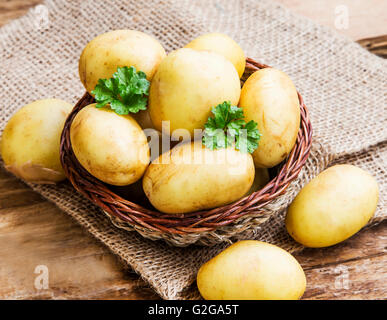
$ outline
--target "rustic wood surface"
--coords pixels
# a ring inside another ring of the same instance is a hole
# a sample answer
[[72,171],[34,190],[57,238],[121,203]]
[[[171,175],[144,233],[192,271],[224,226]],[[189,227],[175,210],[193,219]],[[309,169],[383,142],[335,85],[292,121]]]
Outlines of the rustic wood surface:
[[[383,0],[275,0],[298,14],[308,17],[321,24],[329,27],[341,33],[350,37],[354,40],[379,36],[387,33],[387,1]],[[340,23],[348,16],[347,24]]]
[[[0,299],[40,299],[44,298],[67,299],[156,299],[160,298],[137,275],[120,263],[116,257],[64,213],[0,167]],[[387,221],[375,227],[363,230],[345,242],[330,248],[320,249],[307,249],[295,256],[306,272],[308,284],[303,299],[387,299],[387,256],[386,251]],[[359,19],[366,19],[373,22],[360,29],[343,32],[357,40],[362,36],[374,36],[386,33],[380,33],[380,25],[387,26],[382,18],[383,10],[379,10],[379,20],[375,18],[378,14],[373,7],[370,11],[371,20],[367,15],[369,4],[376,1],[352,1],[350,6],[354,21],[352,25],[356,27],[366,25]],[[349,2],[329,0],[329,4],[324,12],[320,0],[308,1],[278,0],[298,12],[323,23],[322,17],[327,17],[334,3],[340,4]],[[0,26],[23,14],[31,7],[41,2],[40,0],[0,0]],[[383,57],[387,57],[387,36],[359,40],[359,43],[371,51]],[[49,272],[49,288],[39,290],[33,285],[37,276],[34,272],[38,265],[47,265]],[[320,9],[313,11],[312,2]],[[387,2],[377,1],[380,4]]]

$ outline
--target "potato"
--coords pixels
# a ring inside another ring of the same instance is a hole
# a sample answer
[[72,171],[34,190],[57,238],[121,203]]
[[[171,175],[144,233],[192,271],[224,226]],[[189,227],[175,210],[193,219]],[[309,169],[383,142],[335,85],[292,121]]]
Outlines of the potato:
[[53,183],[66,179],[60,161],[59,151],[60,145],[60,138],[66,118],[72,109],[72,105],[64,101],[57,99],[45,99],[33,102],[23,107],[14,114],[7,124],[3,132],[0,144],[0,150],[6,169],[13,173],[24,180],[36,183]]
[[162,61],[151,83],[149,99],[149,109],[151,119],[156,129],[162,131],[162,121],[170,121],[170,128],[172,132],[177,129],[187,129],[193,138],[194,129],[202,129],[211,113],[211,108],[225,101],[231,101],[232,104],[237,105],[240,95],[240,81],[236,70],[231,63],[222,56],[215,53],[203,51],[198,51],[186,48],[182,48],[171,53]]
[[271,244],[254,240],[247,240],[237,242],[226,249],[208,262],[202,265],[197,275],[197,286],[203,298],[207,300],[291,300],[299,299],[303,295],[306,285],[306,280],[305,275],[301,267],[295,258],[290,254],[284,250]]
[[135,119],[142,129],[154,129],[154,127],[150,117],[149,110],[147,109],[145,110],[140,110],[140,111],[136,113],[132,113],[131,116]]
[[149,149],[146,136],[135,120],[129,115],[118,115],[108,107],[97,109],[96,104],[92,104],[79,111],[72,123],[70,130],[70,137],[73,150],[76,157],[83,167],[91,174],[102,181],[114,185],[121,186],[133,183],[140,179],[148,165],[149,161]]
[[219,54],[223,56],[233,64],[237,71],[240,78],[243,74],[245,69],[246,59],[243,51],[239,45],[232,39],[228,36],[224,34],[220,33],[208,33],[210,34],[205,34],[193,40],[184,47],[189,48],[197,50],[214,52]]
[[261,168],[267,168],[274,167],[285,159],[292,149],[296,141],[300,125],[300,107],[296,89],[289,77],[284,73],[273,68],[266,68],[255,72],[246,81],[242,88],[239,107],[243,108],[244,114],[247,121],[253,120],[258,123],[258,129],[262,135],[258,147],[253,154],[255,166]]
[[265,168],[256,168],[255,171],[255,177],[252,185],[250,189],[246,194],[245,196],[247,196],[261,189],[266,186],[266,185],[270,180],[269,173],[267,169]]
[[200,140],[190,143],[181,144],[167,152],[150,164],[143,178],[143,188],[146,195],[154,207],[162,212],[172,214],[191,212],[218,207],[235,201],[243,197],[252,185],[254,178],[254,164],[250,154],[240,152],[231,147],[225,149],[211,150],[204,147]]
[[161,61],[166,55],[165,51],[159,42],[152,37],[142,32],[131,30],[115,30],[98,36],[88,43],[84,49],[79,60],[79,73],[81,81],[86,89],[90,94],[95,87],[99,79],[108,79],[116,72],[118,67],[130,66],[134,66],[137,71],[143,71],[146,75],[148,80],[151,80]]
[[179,142],[175,141],[171,141],[171,137],[168,133],[163,134],[159,131],[155,129],[151,121],[149,114],[148,110],[143,110],[136,113],[130,114],[137,122],[141,127],[146,135],[148,140],[148,144],[151,152],[150,157],[150,161],[152,161],[158,157],[164,152],[169,150]]
[[350,237],[360,230],[371,218],[375,212],[378,200],[378,186],[376,180],[369,174],[365,171],[352,165],[336,165],[325,170],[306,185],[300,192],[289,207],[286,218],[286,227],[290,235],[298,242],[308,247],[313,247],[317,248],[330,246],[341,242]]

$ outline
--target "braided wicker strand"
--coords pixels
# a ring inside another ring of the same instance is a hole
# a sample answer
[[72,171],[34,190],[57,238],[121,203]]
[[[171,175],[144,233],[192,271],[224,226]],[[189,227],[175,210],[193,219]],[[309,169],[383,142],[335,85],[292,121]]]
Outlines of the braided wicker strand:
[[[120,196],[112,191],[112,187],[95,178],[83,168],[74,155],[70,140],[70,126],[77,113],[84,107],[94,102],[93,97],[86,93],[78,102],[66,120],[62,134],[60,148],[61,162],[67,177],[76,190],[102,209],[111,219],[116,226],[130,231],[136,230],[145,237],[153,240],[164,239],[169,243],[178,246],[184,246],[200,240],[199,243],[209,245],[215,244],[217,241],[212,234],[211,240],[205,239],[209,233],[214,233],[220,228],[234,223],[243,231],[243,217],[252,213],[257,213],[263,207],[285,192],[290,183],[297,177],[307,159],[310,152],[312,141],[312,129],[308,111],[300,94],[298,94],[301,112],[301,122],[296,143],[286,160],[278,166],[278,173],[266,186],[258,191],[231,204],[209,210],[179,215],[169,215],[153,210],[145,208]],[[245,74],[241,79],[246,79],[252,73],[259,69],[269,67],[247,57]],[[223,241],[228,236],[223,233],[219,237],[219,241]]]

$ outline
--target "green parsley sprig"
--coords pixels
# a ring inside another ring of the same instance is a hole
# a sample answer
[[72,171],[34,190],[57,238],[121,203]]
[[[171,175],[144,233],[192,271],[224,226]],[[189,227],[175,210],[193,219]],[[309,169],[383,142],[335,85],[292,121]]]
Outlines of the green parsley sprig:
[[119,67],[111,79],[99,79],[98,83],[92,93],[95,97],[97,103],[96,107],[101,108],[109,104],[110,106],[117,114],[124,115],[131,113],[136,113],[141,110],[146,110],[149,92],[150,83],[146,78],[145,72],[140,71],[136,72],[136,68],[132,66],[130,67]]
[[213,117],[209,117],[205,125],[204,134],[202,138],[202,143],[211,150],[230,147],[235,141],[235,148],[243,152],[253,153],[255,149],[257,149],[261,135],[257,127],[257,123],[252,120],[247,123],[245,122],[242,108],[236,106],[232,106],[229,101],[226,101],[212,108]]

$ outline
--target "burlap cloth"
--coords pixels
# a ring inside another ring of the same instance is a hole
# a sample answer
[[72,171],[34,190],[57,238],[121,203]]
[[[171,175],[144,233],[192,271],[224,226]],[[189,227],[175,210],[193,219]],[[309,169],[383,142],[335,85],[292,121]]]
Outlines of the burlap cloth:
[[[302,94],[310,111],[315,134],[313,150],[305,167],[286,195],[287,202],[291,201],[300,188],[330,163],[337,162],[353,163],[371,172],[379,181],[381,193],[379,207],[371,223],[378,223],[386,217],[387,151],[387,62],[371,54],[352,41],[306,19],[296,16],[274,2],[263,0],[243,0],[183,1],[179,0],[113,1],[75,1],[49,0],[42,6],[33,9],[25,16],[12,22],[0,29],[0,130],[2,131],[9,117],[21,106],[36,99],[52,97],[61,98],[73,103],[83,94],[84,90],[79,80],[77,68],[78,58],[84,45],[95,36],[112,29],[127,28],[140,30],[156,36],[168,51],[182,46],[191,39],[203,33],[214,31],[225,32],[241,44],[247,55],[261,62],[280,68],[289,74]],[[165,299],[199,298],[194,282],[198,267],[229,244],[225,243],[210,248],[195,246],[184,248],[174,248],[161,241],[154,242],[143,238],[136,232],[128,232],[116,229],[100,210],[76,193],[67,182],[56,186],[29,185],[35,190],[58,205],[144,278]],[[253,238],[267,241],[293,252],[302,248],[290,239],[284,230],[282,210],[258,228],[242,234],[239,238]]]

